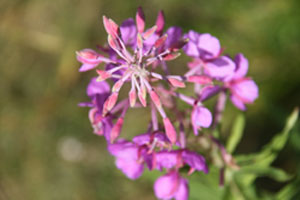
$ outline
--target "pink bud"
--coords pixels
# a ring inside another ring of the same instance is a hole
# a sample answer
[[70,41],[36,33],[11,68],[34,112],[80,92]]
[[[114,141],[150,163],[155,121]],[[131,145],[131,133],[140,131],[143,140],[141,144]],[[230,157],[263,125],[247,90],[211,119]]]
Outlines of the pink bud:
[[137,36],[137,47],[140,49],[144,48],[143,47],[143,39],[140,33],[138,33]]
[[130,106],[133,107],[134,107],[136,102],[136,98],[137,98],[135,89],[133,89],[129,92],[129,96]]
[[138,8],[136,16],[136,21],[138,32],[141,33],[144,31],[145,25],[145,16],[143,11],[141,7],[138,7]]
[[113,92],[108,98],[105,102],[104,104],[103,111],[103,113],[104,117],[107,113],[108,112],[113,108],[116,103],[118,98],[118,94],[117,92]]
[[114,85],[112,89],[112,92],[119,92],[120,89],[124,83],[125,82],[121,79],[117,81]]
[[106,32],[110,35],[115,39],[120,35],[120,31],[118,25],[111,19],[109,19],[105,16],[103,16],[103,22]]
[[112,35],[115,39],[117,37],[115,36],[120,36],[120,32],[119,27],[112,19],[109,19],[111,29]]
[[161,10],[158,14],[156,21],[157,29],[156,28],[156,33],[159,35],[161,35],[163,31],[165,21],[164,16],[163,10],[162,12]]
[[162,36],[156,40],[155,45],[154,43],[155,48],[159,48],[162,44],[163,45],[166,40],[168,36],[167,34],[166,34]]
[[156,106],[157,108],[161,108],[162,105],[161,104],[160,98],[159,97],[154,90],[151,90],[150,92],[150,96],[152,100]]
[[156,31],[157,27],[155,24],[154,26],[146,31],[143,35],[143,37],[145,40],[152,36],[155,31]]
[[114,143],[114,142],[119,136],[121,132],[124,120],[123,117],[120,117],[117,121],[116,123],[112,129],[110,136],[110,142],[113,143]]
[[163,60],[168,61],[176,59],[177,57],[181,55],[179,52],[172,52],[174,53],[170,53],[163,57]]
[[121,48],[117,40],[115,39],[110,35],[108,35],[108,42],[111,48],[115,49],[116,50],[121,50]]
[[186,39],[182,39],[177,42],[173,44],[172,45],[169,49],[172,51],[177,51],[181,49],[184,45],[188,43],[189,39],[187,37]]
[[142,93],[144,92],[140,90],[138,93],[138,94],[139,99],[141,103],[145,108],[147,106],[146,97],[147,96]]
[[177,135],[176,137],[176,131],[174,127],[170,121],[169,118],[164,118],[163,121],[166,133],[166,134],[168,138],[171,142],[173,144],[175,144],[177,139],[176,140]]
[[110,23],[107,17],[105,16],[103,16],[103,21],[104,27],[105,29],[108,34],[112,34],[111,33]]
[[111,77],[111,74],[106,71],[100,70],[96,70],[96,71],[98,74],[99,75],[97,79],[98,82],[105,80],[106,80],[106,79]]
[[168,78],[168,80],[171,84],[171,85],[175,87],[184,88],[185,87],[185,83],[175,78]]
[[212,79],[210,77],[202,75],[193,75],[195,76],[191,76],[187,77],[187,81],[190,82],[202,84],[207,84],[212,83]]

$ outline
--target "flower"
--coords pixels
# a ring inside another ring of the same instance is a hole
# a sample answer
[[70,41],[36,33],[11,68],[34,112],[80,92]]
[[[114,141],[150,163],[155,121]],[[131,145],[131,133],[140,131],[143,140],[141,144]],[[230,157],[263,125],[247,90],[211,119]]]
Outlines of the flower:
[[128,178],[132,179],[136,179],[142,175],[144,168],[144,161],[143,154],[145,154],[145,152],[138,146],[131,142],[129,142],[125,140],[119,139],[113,144],[108,144],[108,149],[111,154],[116,157],[116,165]]
[[177,200],[187,200],[189,195],[189,190],[188,181],[180,176],[178,172],[174,171],[172,171],[162,176],[157,179],[154,185],[154,191],[156,196],[160,199],[169,200],[173,198]]
[[226,81],[225,86],[227,88],[230,90],[230,98],[232,102],[235,106],[241,110],[245,110],[246,108],[245,104],[248,104],[253,103],[258,96],[259,94],[258,88],[256,84],[251,78],[245,77],[247,73],[248,69],[248,60],[242,55],[244,54],[237,54],[235,58],[235,62],[236,66],[234,74]]
[[217,38],[206,33],[200,34],[194,31],[189,31],[184,37],[189,39],[189,41],[183,48],[183,49],[187,55],[193,57],[194,61],[189,65],[193,68],[192,71],[195,74],[202,74],[203,69],[205,74],[214,78],[220,80],[232,75],[235,67],[234,63],[229,57],[225,56],[220,56],[222,51],[219,40]]
[[203,106],[195,105],[192,112],[191,117],[191,121],[195,135],[198,135],[198,129],[200,129],[202,127],[207,128],[211,125],[212,121],[212,115],[210,111],[206,108]]
[[86,106],[91,107],[90,111],[89,112],[89,118],[93,128],[95,134],[100,135],[104,135],[107,140],[109,141],[109,137],[112,127],[113,127],[112,122],[112,116],[110,115],[104,117],[101,115],[103,107],[103,104],[109,95],[110,93],[110,88],[108,83],[104,81],[102,82],[98,82],[97,83],[96,78],[92,78],[90,82],[87,87],[87,94],[90,98],[92,102],[88,102],[80,103],[79,106]]

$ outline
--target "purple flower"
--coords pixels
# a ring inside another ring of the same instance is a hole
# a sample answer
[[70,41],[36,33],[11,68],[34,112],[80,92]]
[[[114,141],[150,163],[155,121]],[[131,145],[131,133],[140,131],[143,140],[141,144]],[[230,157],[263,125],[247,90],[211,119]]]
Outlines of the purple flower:
[[144,163],[142,152],[144,152],[143,149],[139,149],[139,147],[133,143],[123,140],[120,139],[113,144],[108,144],[108,149],[111,154],[116,157],[116,165],[128,178],[132,179],[136,179],[141,176],[141,175],[143,173],[144,167],[143,161]]
[[221,48],[219,40],[215,37],[211,36],[211,35],[206,33],[204,34],[200,34],[194,31],[190,31],[184,36],[190,40],[183,48],[186,54],[194,58],[195,60],[193,63],[196,68],[195,73],[202,74],[204,68],[204,74],[208,75],[218,80],[221,80],[229,76],[232,76],[235,66],[234,62],[228,57],[224,56],[220,56],[221,52]]
[[235,58],[235,62],[236,66],[234,74],[230,78],[225,84],[225,86],[229,89],[231,93],[230,98],[233,104],[238,108],[242,110],[245,110],[246,108],[245,104],[248,104],[253,103],[258,96],[259,94],[258,88],[255,82],[249,78],[245,77],[247,73],[248,69],[248,60],[242,55],[244,54],[237,54]]
[[104,136],[109,143],[110,139],[110,135],[113,125],[112,120],[112,116],[110,115],[108,115],[104,117],[102,116],[100,110],[99,112],[98,108],[92,108],[89,112],[89,118],[93,128],[93,132],[98,135],[104,135]]
[[206,108],[204,106],[200,106],[196,105],[197,106],[194,106],[191,116],[191,121],[195,135],[198,135],[198,129],[200,129],[202,127],[207,128],[211,125],[212,121],[212,115],[210,111]]
[[131,18],[130,18],[126,20],[121,24],[120,29],[122,39],[126,45],[128,45],[132,47],[135,47],[136,43],[137,30],[136,27],[134,20]]
[[153,148],[156,146],[160,147],[161,148],[165,147],[169,147],[170,143],[169,139],[167,138],[165,133],[161,132],[156,132],[152,133],[148,132],[143,134],[141,134],[136,136],[131,140],[135,143],[140,146],[143,145],[148,145],[150,146],[155,145]]
[[154,186],[154,191],[156,196],[160,199],[169,200],[173,198],[177,200],[187,200],[189,196],[189,190],[188,181],[180,176],[178,172],[174,171],[172,171],[165,175],[158,178],[155,183]]
[[182,163],[180,159],[180,151],[176,151],[177,150],[173,151],[161,151],[155,154],[154,157],[155,161],[153,162],[155,163],[154,166],[155,168],[161,171],[164,169],[162,168],[171,169],[175,167],[179,167],[178,168],[182,166]]
[[218,57],[221,52],[221,48],[219,40],[215,37],[214,37],[207,33],[203,34],[200,34],[196,32],[191,30],[184,36],[189,39],[189,42],[185,45],[183,49],[187,55],[196,58],[200,58],[204,60],[214,59],[214,58]]
[[185,163],[189,165],[193,170],[203,171],[204,173],[208,173],[208,168],[206,164],[205,158],[199,154],[198,153],[187,150],[184,150],[182,153],[182,158],[184,162]]
[[225,56],[222,56],[208,62],[204,65],[205,73],[210,76],[214,78],[219,79],[225,78],[231,76],[232,76],[233,73],[235,68],[235,64],[234,63],[229,57]]

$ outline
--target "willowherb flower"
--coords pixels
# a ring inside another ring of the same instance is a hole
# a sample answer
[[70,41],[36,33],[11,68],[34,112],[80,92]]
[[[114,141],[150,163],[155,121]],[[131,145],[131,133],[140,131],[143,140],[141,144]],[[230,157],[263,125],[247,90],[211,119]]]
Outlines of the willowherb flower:
[[245,104],[249,104],[254,102],[254,101],[258,96],[258,88],[254,81],[250,78],[249,77],[245,77],[248,71],[248,60],[242,55],[244,54],[237,54],[235,58],[235,61],[236,67],[233,75],[226,81],[225,86],[226,87],[230,90],[230,98],[234,105],[238,108],[242,110],[246,110]]
[[[229,153],[217,138],[213,137],[211,133],[221,121],[221,117],[226,104],[227,93],[235,106],[242,110],[246,109],[245,104],[253,103],[258,96],[258,87],[252,79],[246,76],[248,69],[248,60],[241,54],[237,54],[233,61],[229,56],[222,55],[223,50],[218,39],[208,33],[200,34],[194,31],[184,34],[181,28],[173,26],[164,31],[165,19],[162,10],[158,14],[155,25],[147,29],[145,23],[145,17],[142,9],[138,8],[135,19],[130,18],[124,21],[120,26],[111,19],[103,15],[103,23],[108,36],[107,41],[109,45],[97,46],[100,52],[90,49],[86,49],[76,52],[78,61],[82,63],[79,72],[95,69],[99,77],[92,78],[87,88],[87,95],[91,100],[78,105],[90,107],[89,118],[95,134],[104,136],[107,142],[108,150],[115,158],[115,164],[129,179],[138,179],[146,168],[153,170],[166,171],[166,174],[158,178],[154,185],[155,196],[160,199],[169,199],[184,200],[188,199],[189,193],[188,181],[180,175],[183,167],[189,167],[189,175],[196,171],[201,171],[205,173],[209,171],[205,158],[196,151],[189,150],[190,143],[197,140],[186,140],[191,131],[199,138],[206,137],[217,147],[224,162],[224,166],[239,169],[234,160],[233,156]],[[149,107],[151,112],[151,120],[147,125],[147,129],[143,134],[135,135],[130,141],[120,137],[128,107]],[[171,75],[166,61],[177,59],[181,49],[194,60],[189,62],[187,72],[182,75]],[[118,102],[120,91],[125,83],[130,85],[128,96]],[[187,83],[194,84],[194,94],[189,96],[177,88],[185,88]],[[213,114],[205,102],[218,95]],[[177,98],[190,106],[183,109],[177,104]],[[167,116],[168,111],[174,115],[172,119]],[[158,112],[161,117],[161,122],[157,116]],[[102,64],[102,68],[95,68]],[[150,101],[146,102],[149,95]],[[112,88],[108,83],[112,82]],[[208,156],[213,153],[207,152]]]
[[174,171],[172,171],[162,176],[157,179],[154,185],[154,191],[156,196],[160,199],[164,199],[169,200],[173,198],[177,200],[187,200],[189,195],[189,190],[188,181],[180,176],[178,172]]
[[[122,86],[127,82],[131,84],[131,88],[128,95],[129,102],[131,107],[135,107],[138,98],[142,106],[147,107],[147,94],[149,94],[151,100],[156,107],[163,120],[166,134],[170,141],[175,144],[177,140],[176,130],[170,120],[167,116],[163,107],[159,96],[156,91],[154,84],[154,80],[164,80],[174,87],[185,87],[184,81],[202,84],[207,84],[211,83],[211,79],[207,77],[194,75],[190,76],[161,75],[153,71],[160,62],[167,74],[168,73],[165,65],[165,61],[172,60],[176,58],[180,55],[179,50],[186,44],[187,40],[181,38],[183,33],[179,27],[171,27],[163,35],[164,21],[163,12],[158,14],[156,25],[146,30],[145,27],[145,18],[142,9],[139,7],[136,17],[136,26],[133,19],[129,19],[122,23],[120,27],[111,19],[104,16],[103,21],[105,29],[108,34],[108,42],[110,49],[102,50],[108,52],[109,56],[108,58],[92,50],[85,49],[77,53],[78,60],[84,64],[79,71],[85,71],[93,68],[103,62],[107,64],[106,70],[97,70],[98,76],[97,81],[103,81],[109,78],[114,78],[115,82],[111,90],[111,93],[104,103],[101,115],[106,116],[115,106]],[[118,137],[124,120],[120,119],[116,124],[112,132],[114,134],[111,138],[112,143]]]

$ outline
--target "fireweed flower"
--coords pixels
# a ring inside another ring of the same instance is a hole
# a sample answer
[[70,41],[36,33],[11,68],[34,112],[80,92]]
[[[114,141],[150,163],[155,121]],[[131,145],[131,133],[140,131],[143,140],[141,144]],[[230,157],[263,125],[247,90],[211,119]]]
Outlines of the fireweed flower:
[[233,74],[235,68],[235,64],[229,57],[221,55],[222,51],[219,40],[215,37],[207,33],[203,34],[200,34],[194,31],[190,31],[184,36],[189,39],[189,42],[184,46],[184,50],[187,55],[193,57],[194,61],[189,64],[191,70],[186,74],[205,74],[211,77],[216,79],[221,80]]
[[147,155],[143,146],[140,147],[133,143],[123,140],[120,139],[113,144],[108,144],[108,149],[111,154],[116,157],[116,165],[127,177],[131,179],[135,179],[139,177],[142,173],[144,169],[144,166],[145,158]]
[[87,94],[90,98],[92,102],[84,102],[79,104],[79,106],[86,106],[91,107],[91,108],[89,112],[89,118],[93,128],[95,134],[100,135],[104,135],[107,140],[109,136],[113,125],[112,122],[112,116],[110,115],[103,117],[101,114],[103,106],[103,104],[109,95],[110,93],[110,87],[108,83],[106,82],[98,82],[97,83],[96,78],[92,78],[87,88]]
[[229,89],[231,94],[230,93],[230,98],[232,102],[235,106],[241,110],[245,110],[246,108],[245,104],[249,104],[254,102],[254,101],[258,96],[258,88],[254,81],[251,78],[245,77],[247,73],[248,69],[248,60],[242,55],[244,54],[237,54],[235,58],[235,62],[236,66],[235,71],[232,77],[229,78],[225,84],[225,87]]
[[[105,29],[108,34],[108,43],[111,50],[105,50],[110,54],[108,59],[92,50],[85,49],[77,53],[78,60],[84,64],[79,71],[85,71],[93,68],[102,62],[107,63],[106,70],[97,70],[98,76],[97,81],[103,81],[109,78],[113,78],[116,80],[112,88],[110,95],[104,103],[101,115],[105,116],[114,108],[118,100],[119,92],[123,85],[127,82],[131,83],[131,88],[129,92],[129,102],[131,107],[135,107],[137,98],[138,98],[142,106],[147,107],[147,94],[149,94],[151,100],[163,119],[166,134],[169,140],[174,144],[177,140],[176,131],[172,123],[166,114],[152,81],[157,80],[164,80],[174,87],[185,87],[184,81],[202,84],[207,84],[211,82],[210,78],[206,77],[190,76],[191,77],[183,76],[162,75],[152,71],[160,62],[167,72],[167,68],[165,62],[176,58],[180,55],[179,50],[186,44],[187,40],[181,39],[182,33],[181,29],[177,27],[172,27],[167,30],[166,34],[163,34],[164,22],[163,12],[158,14],[156,25],[146,30],[145,29],[145,19],[143,11],[139,7],[136,17],[136,26],[132,19],[125,20],[120,27],[111,19],[104,16],[103,21]],[[111,138],[113,142],[118,137],[123,123],[123,119],[117,121],[116,128],[113,129]]]
[[160,199],[164,199],[169,200],[173,198],[177,200],[187,200],[189,195],[189,192],[188,181],[180,176],[178,172],[174,171],[171,171],[165,175],[158,178],[155,183],[154,186],[155,195]]
[[[227,152],[225,148],[218,139],[209,134],[220,121],[222,111],[224,110],[227,91],[233,104],[241,110],[245,110],[245,104],[253,103],[258,96],[258,87],[252,79],[246,76],[248,69],[248,61],[242,54],[238,54],[233,61],[229,56],[222,55],[223,50],[218,39],[208,33],[200,34],[194,31],[184,34],[181,28],[173,26],[164,31],[165,19],[162,10],[158,14],[155,25],[147,29],[145,23],[145,17],[142,9],[138,8],[135,19],[130,18],[124,21],[120,26],[111,19],[103,15],[103,23],[108,36],[108,45],[97,45],[99,52],[91,49],[86,49],[76,52],[77,59],[82,65],[78,71],[83,72],[94,69],[101,64],[105,66],[96,69],[98,77],[92,78],[87,88],[87,95],[91,100],[78,105],[90,107],[89,118],[95,134],[105,137],[110,154],[115,157],[115,164],[129,179],[138,179],[145,169],[165,171],[165,175],[158,178],[154,185],[154,191],[157,198],[162,199],[169,199],[184,200],[188,199],[189,191],[188,181],[180,175],[182,167],[189,167],[189,175],[196,171],[201,171],[205,173],[209,171],[205,158],[196,151],[189,150],[189,145],[192,141],[186,139],[191,129],[197,137],[204,136],[203,132],[208,131],[207,138],[217,145],[225,164],[230,167],[238,168],[232,155]],[[151,111],[151,118],[146,131],[142,134],[136,135],[130,140],[125,140],[120,137],[126,113],[129,107],[149,107]],[[188,64],[188,71],[182,75],[171,75],[166,61],[177,59],[181,49],[194,60]],[[217,95],[219,95],[213,114],[203,103]],[[128,93],[128,97],[118,101],[120,89],[127,83],[131,86]],[[195,95],[187,96],[179,90],[185,88],[187,83],[194,85]],[[190,106],[190,109],[180,109],[176,100],[179,99]],[[173,113],[175,118],[171,120],[167,115],[167,111]],[[174,125],[178,125],[179,137]],[[157,113],[162,117],[161,123],[158,118]],[[108,84],[107,79],[112,83],[112,87]],[[146,102],[149,95],[150,102]]]

